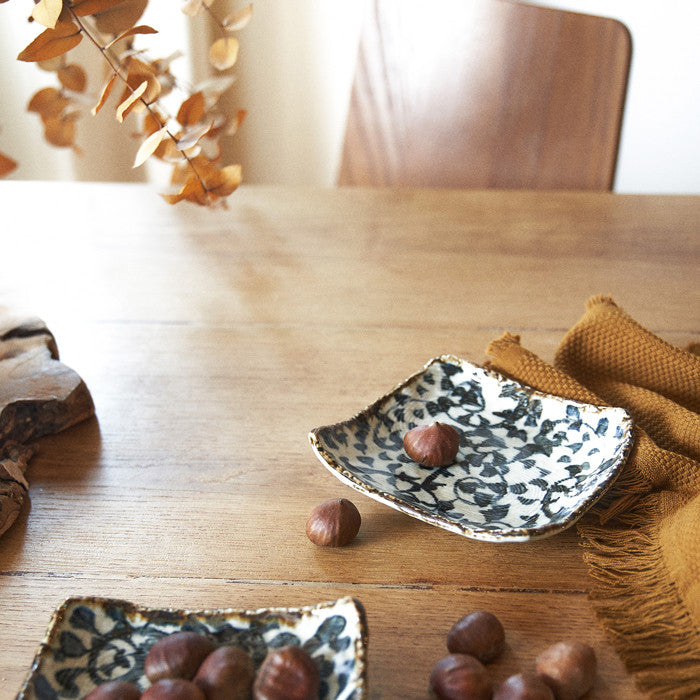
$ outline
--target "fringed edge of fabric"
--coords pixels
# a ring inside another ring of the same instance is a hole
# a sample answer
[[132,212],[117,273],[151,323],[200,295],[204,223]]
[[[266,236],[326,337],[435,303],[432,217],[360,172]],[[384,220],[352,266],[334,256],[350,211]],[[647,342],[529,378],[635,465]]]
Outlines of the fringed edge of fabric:
[[655,496],[650,496],[636,505],[634,509],[616,517],[615,528],[598,526],[592,518],[579,522],[577,528],[586,564],[594,582],[590,595],[597,616],[626,666],[634,675],[639,688],[657,700],[676,700],[700,696],[700,640],[691,618],[666,569],[660,545],[658,528],[648,524],[657,521],[658,501]]

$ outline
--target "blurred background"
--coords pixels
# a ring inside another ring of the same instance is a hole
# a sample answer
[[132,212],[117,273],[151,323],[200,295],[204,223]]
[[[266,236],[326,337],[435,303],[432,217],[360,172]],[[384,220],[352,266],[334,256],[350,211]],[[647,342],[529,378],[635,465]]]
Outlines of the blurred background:
[[[240,42],[239,60],[233,70],[238,80],[226,96],[227,108],[248,110],[248,116],[238,134],[226,145],[225,163],[242,162],[245,183],[335,186],[361,22],[369,1],[305,0],[255,0],[253,21],[237,35]],[[616,192],[700,194],[700,44],[697,40],[697,28],[700,24],[700,3],[683,0],[667,0],[663,3],[632,0],[532,1],[531,3],[614,17],[625,23],[632,34],[633,54],[615,187]],[[54,76],[30,64],[16,61],[16,56],[39,32],[25,20],[32,8],[31,0],[10,0],[0,6],[0,150],[21,163],[10,179],[37,180],[65,179],[111,181],[158,179],[157,167],[151,164],[136,170],[131,168],[138,143],[130,137],[129,122],[119,126],[112,111],[105,109],[95,118],[87,112],[79,124],[78,144],[84,153],[80,158],[70,150],[53,148],[44,142],[38,116],[26,112],[26,104],[37,89],[54,84]],[[170,0],[152,0],[141,22],[160,30],[158,35],[138,39],[152,54],[167,55],[179,49],[185,53],[172,67],[179,77],[195,82],[210,74],[207,57],[212,37],[216,36],[206,17],[188,18],[180,12],[181,3]],[[95,75],[90,75],[91,107],[100,92],[101,73],[89,46],[80,46]],[[213,9],[221,16],[247,5],[246,1],[216,0]]]

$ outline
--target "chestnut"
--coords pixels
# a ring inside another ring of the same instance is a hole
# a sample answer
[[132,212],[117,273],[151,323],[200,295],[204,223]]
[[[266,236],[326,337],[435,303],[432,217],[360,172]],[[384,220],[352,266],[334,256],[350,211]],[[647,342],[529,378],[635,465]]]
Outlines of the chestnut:
[[449,631],[447,637],[447,648],[450,653],[467,654],[473,656],[483,663],[487,663],[497,658],[503,651],[505,644],[505,632],[503,626],[496,616],[486,611],[476,611],[457,620]]
[[190,680],[194,677],[200,665],[209,654],[214,651],[215,647],[214,643],[204,635],[189,631],[174,633],[159,639],[151,648],[146,656],[144,663],[144,671],[147,677],[152,683],[164,678],[182,678]]
[[597,661],[593,648],[585,643],[573,640],[568,640],[554,644],[539,654],[536,660],[536,671],[553,690],[557,700],[577,700],[589,691],[593,686],[596,673]]
[[163,678],[147,688],[141,696],[142,700],[207,700],[203,691],[191,681],[181,678]]
[[251,696],[252,687],[255,676],[255,669],[253,661],[249,654],[240,647],[230,646],[222,646],[217,649],[207,656],[199,668],[194,678],[194,682],[204,693],[207,700],[248,700]]
[[309,653],[299,646],[284,646],[269,652],[258,670],[253,687],[253,700],[317,700],[320,686],[320,674],[318,668]]
[[138,700],[141,696],[141,689],[136,685],[126,681],[115,680],[103,683],[95,687],[85,698],[85,700]]
[[532,672],[524,672],[512,676],[503,681],[496,689],[493,695],[493,700],[556,700],[552,690],[544,681],[540,676]]
[[485,668],[477,659],[472,656],[463,654],[451,654],[439,660],[432,669],[429,680],[431,692],[440,700],[490,700],[492,693],[492,685]]
[[420,425],[408,431],[405,435],[403,441],[404,448],[408,456],[414,461],[423,466],[434,467],[449,465],[455,460],[459,448],[460,438],[459,432],[451,425],[435,421],[430,425]]
[[332,547],[345,546],[353,540],[359,531],[361,524],[361,516],[356,506],[350,501],[344,498],[336,498],[322,503],[315,507],[311,512],[306,524],[306,534],[310,541],[319,546],[328,546]]

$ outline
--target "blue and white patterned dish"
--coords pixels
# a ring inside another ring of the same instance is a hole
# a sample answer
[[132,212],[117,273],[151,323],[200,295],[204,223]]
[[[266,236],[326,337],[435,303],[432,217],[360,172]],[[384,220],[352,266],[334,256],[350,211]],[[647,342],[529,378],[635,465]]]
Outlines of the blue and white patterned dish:
[[[342,481],[370,497],[428,523],[474,539],[505,542],[526,541],[551,535],[572,525],[607,490],[623,465],[632,440],[632,421],[625,409],[596,406],[545,394],[451,355],[436,357],[386,395],[349,420],[310,431],[311,446],[323,464]],[[412,461],[403,450],[403,436],[411,427],[436,421],[454,425],[461,433],[460,448],[455,463],[439,468],[424,467]]]
[[183,630],[192,630],[208,636],[218,645],[230,644],[242,647],[250,654],[257,669],[270,649],[290,644],[303,646],[317,662],[321,676],[321,691],[319,697],[328,700],[359,700],[366,697],[366,656],[367,630],[364,609],[358,600],[349,597],[312,606],[295,608],[270,608],[251,611],[221,610],[197,611],[146,608],[122,600],[89,597],[67,599],[55,612],[28,676],[16,700],[56,700],[60,698],[84,698],[96,685],[111,680],[125,680],[135,683],[144,689],[149,685],[143,671],[144,659],[151,646],[164,635]]

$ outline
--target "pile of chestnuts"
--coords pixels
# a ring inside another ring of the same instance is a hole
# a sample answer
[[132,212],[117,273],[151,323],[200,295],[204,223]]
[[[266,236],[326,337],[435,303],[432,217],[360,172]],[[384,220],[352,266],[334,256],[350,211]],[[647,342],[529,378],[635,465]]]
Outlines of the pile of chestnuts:
[[432,669],[429,682],[432,695],[440,700],[578,700],[593,687],[597,663],[594,651],[588,644],[576,641],[562,641],[546,649],[536,657],[535,671],[527,671],[513,675],[498,685],[494,685],[486,666],[500,656],[505,646],[505,632],[503,626],[496,616],[486,611],[476,611],[457,620],[449,631],[447,637],[447,647],[449,654],[438,661]]
[[98,685],[85,700],[315,700],[319,695],[320,677],[318,667],[307,651],[297,646],[285,646],[270,651],[256,672],[253,661],[247,652],[239,647],[228,645],[218,647],[206,636],[190,631],[183,631],[164,636],[153,645],[145,658],[144,672],[151,684],[143,693],[137,685],[122,681],[111,681]]

